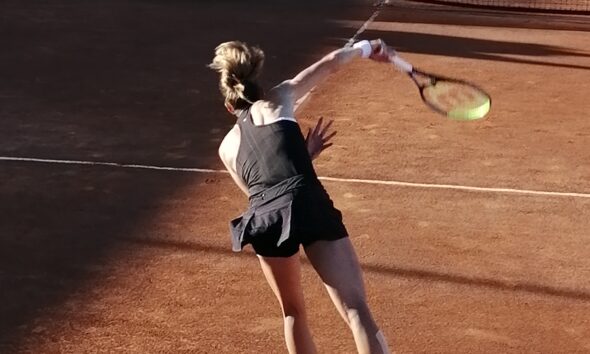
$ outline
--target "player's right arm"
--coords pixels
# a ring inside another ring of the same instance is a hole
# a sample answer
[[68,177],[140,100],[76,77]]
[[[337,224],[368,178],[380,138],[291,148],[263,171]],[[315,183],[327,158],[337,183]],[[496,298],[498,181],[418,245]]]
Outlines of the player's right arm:
[[318,61],[306,68],[291,79],[284,81],[275,88],[287,93],[294,102],[303,96],[333,73],[337,71],[343,66],[356,58],[363,57],[379,61],[388,61],[387,51],[387,47],[383,41],[379,39],[377,40],[357,42],[354,46],[335,50],[326,55]]

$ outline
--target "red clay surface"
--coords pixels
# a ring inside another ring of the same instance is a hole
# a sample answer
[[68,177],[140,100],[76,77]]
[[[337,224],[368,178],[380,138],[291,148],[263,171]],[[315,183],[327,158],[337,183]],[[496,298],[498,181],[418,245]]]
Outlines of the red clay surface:
[[[0,161],[0,353],[283,353],[281,313],[251,251],[231,253],[227,222],[243,210],[246,200],[226,175]],[[205,68],[217,42],[239,38],[263,46],[268,56],[265,84],[289,77],[352,36],[373,11],[371,5],[291,3],[268,5],[251,2],[87,2],[47,1],[26,5],[16,0],[1,4],[0,155],[118,162],[185,167],[222,168],[216,154],[217,145],[232,122],[223,109],[214,74]],[[387,7],[361,38],[383,37],[419,68],[478,82],[493,95],[493,110],[486,121],[467,123],[449,122],[424,108],[411,81],[388,66],[358,60],[317,88],[298,113],[304,128],[321,116],[335,119],[336,144],[317,160],[318,174],[326,176],[567,192],[590,193],[590,101],[590,51],[578,18],[496,14],[472,10],[442,11],[439,6]],[[325,182],[336,204],[341,209],[364,268],[370,305],[396,353],[590,353],[590,199]],[[311,326],[321,353],[354,353],[353,341],[311,268],[302,256]]]

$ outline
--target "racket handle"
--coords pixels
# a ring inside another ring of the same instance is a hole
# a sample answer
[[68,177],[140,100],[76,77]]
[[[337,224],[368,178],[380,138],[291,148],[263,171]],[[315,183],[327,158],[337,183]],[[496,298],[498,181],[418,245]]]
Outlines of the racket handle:
[[407,73],[411,73],[413,70],[413,66],[409,63],[395,54],[394,52],[389,58],[390,62],[396,66],[396,67],[402,71]]

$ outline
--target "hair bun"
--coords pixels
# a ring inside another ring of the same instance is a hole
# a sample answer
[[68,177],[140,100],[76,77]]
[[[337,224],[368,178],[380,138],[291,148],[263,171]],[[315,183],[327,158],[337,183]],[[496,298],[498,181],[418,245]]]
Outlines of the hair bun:
[[221,74],[220,83],[220,89],[226,100],[233,104],[240,98],[248,102],[254,101],[258,97],[253,97],[258,90],[252,89],[256,87],[255,83],[261,71],[264,61],[264,53],[260,48],[248,45],[242,42],[236,41],[221,43],[215,50],[215,57],[209,67],[217,71]]

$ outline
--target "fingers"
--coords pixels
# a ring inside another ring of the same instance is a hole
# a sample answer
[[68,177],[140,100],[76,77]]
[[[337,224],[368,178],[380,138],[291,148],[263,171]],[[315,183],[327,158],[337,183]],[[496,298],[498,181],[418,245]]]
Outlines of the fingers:
[[387,46],[384,41],[380,38],[379,38],[378,42],[378,46],[379,47],[375,48],[375,52],[379,55],[383,55],[386,51],[387,50]]
[[330,120],[322,130],[321,129],[320,136],[324,136],[331,126],[333,122],[333,120]]
[[320,131],[323,121],[323,117],[320,117],[316,125],[313,130],[312,135],[318,135],[319,130]]
[[335,120],[330,120],[325,126],[321,126],[323,125],[323,117],[320,117],[317,123],[313,129],[313,131],[309,129],[306,137],[306,141],[310,136],[316,136],[325,141],[332,138],[335,134],[336,133],[335,131],[331,133],[329,137],[325,137],[326,133],[328,133],[328,132],[334,121]]
[[323,140],[325,143],[329,141],[336,135],[337,131],[333,131],[331,134],[323,138]]
[[332,146],[334,144],[332,143],[326,143],[328,144],[324,144],[321,150],[322,151],[323,151],[328,148]]
[[373,52],[370,57],[373,60],[381,62],[385,62],[389,60],[389,55],[394,52],[393,51],[390,47],[387,46],[385,42],[381,39],[371,40],[372,49],[373,47]]

